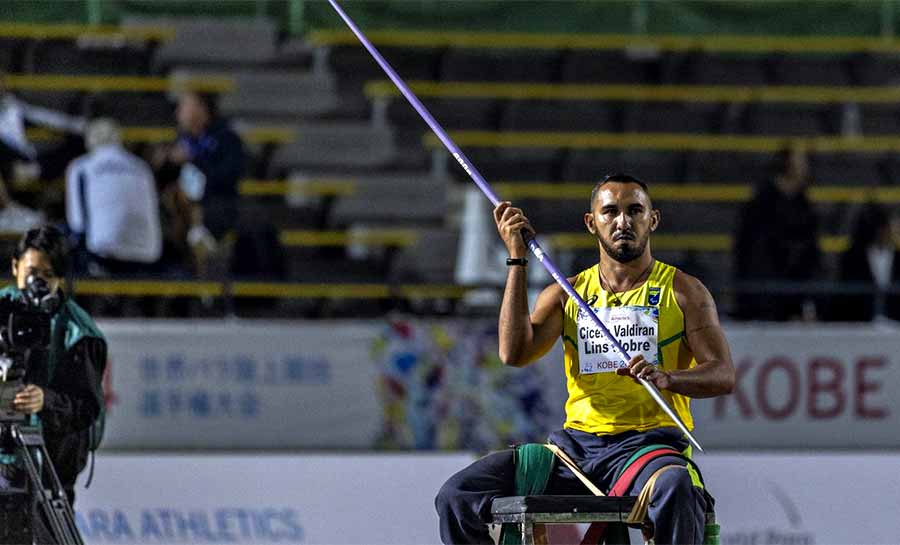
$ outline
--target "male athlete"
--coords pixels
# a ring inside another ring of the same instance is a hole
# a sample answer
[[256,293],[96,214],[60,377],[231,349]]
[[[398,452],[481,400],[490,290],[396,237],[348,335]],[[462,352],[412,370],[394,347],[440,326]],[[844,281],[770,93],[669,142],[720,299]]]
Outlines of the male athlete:
[[[693,426],[688,400],[727,394],[733,390],[735,378],[729,347],[721,328],[713,298],[699,280],[653,258],[648,240],[660,223],[660,211],[653,209],[646,183],[619,173],[599,181],[592,192],[590,212],[583,217],[588,231],[599,240],[600,262],[568,280],[633,356],[626,367],[597,328],[557,284],[543,289],[530,316],[526,290],[527,250],[520,232],[535,233],[522,211],[505,201],[493,210],[497,228],[510,254],[508,276],[499,319],[499,354],[505,364],[520,368],[542,357],[562,336],[568,395],[565,427],[550,434],[549,441],[562,449],[594,484],[604,491],[611,490],[618,472],[635,452],[650,445],[665,445],[689,454],[689,441],[635,379],[640,377],[656,385],[690,430]],[[488,455],[451,477],[443,486],[436,499],[442,541],[446,544],[492,544],[486,524],[494,497],[514,495],[515,463],[512,449]],[[651,475],[671,464],[680,466],[658,473],[648,512],[656,544],[702,544],[707,499],[698,476],[683,458],[671,455],[654,459],[645,466],[625,495],[638,495]],[[564,464],[556,463],[544,494],[588,494],[588,490]]]

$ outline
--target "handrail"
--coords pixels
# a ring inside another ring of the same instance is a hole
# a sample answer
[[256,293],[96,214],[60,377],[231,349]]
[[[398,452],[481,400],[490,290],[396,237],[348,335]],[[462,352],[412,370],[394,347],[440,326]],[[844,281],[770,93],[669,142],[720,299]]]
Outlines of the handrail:
[[[272,143],[281,144],[293,142],[296,137],[296,129],[287,127],[269,126],[257,126],[246,128],[236,128],[237,131],[247,143],[260,144]],[[121,133],[123,143],[159,143],[172,141],[177,137],[176,130],[170,127],[149,126],[123,127]],[[33,141],[54,141],[60,138],[62,133],[56,130],[41,128],[31,128],[26,131],[28,138]]]
[[6,87],[12,90],[57,91],[114,92],[167,92],[175,90],[194,90],[202,92],[221,93],[233,91],[237,86],[233,77],[208,75],[184,77],[104,76],[52,75],[6,74],[4,80]]
[[50,39],[76,39],[82,37],[97,37],[114,39],[135,40],[165,41],[173,38],[175,33],[174,29],[151,25],[132,26],[124,27],[114,25],[62,24],[12,23],[0,23],[0,38],[27,39],[39,40]]
[[[681,251],[728,252],[732,250],[733,238],[730,234],[715,233],[697,234],[686,233],[668,234],[658,233],[653,235],[651,245],[654,250]],[[558,233],[547,235],[547,238],[554,249],[563,250],[574,250],[595,249],[599,246],[596,238],[587,233]],[[849,237],[840,235],[819,236],[819,248],[826,253],[841,253],[849,248]]]
[[[305,180],[267,180],[245,179],[239,183],[239,195],[249,198],[301,196],[318,197],[344,197],[354,195],[364,180],[333,178],[312,178]],[[651,192],[654,202],[707,202],[738,203],[747,201],[753,196],[753,185],[739,182],[725,183],[662,183],[653,183]],[[507,199],[579,200],[587,199],[594,181],[563,182],[500,181],[496,186],[499,192]],[[814,185],[807,190],[809,199],[814,203],[851,204],[874,202],[885,204],[900,204],[900,187],[838,186],[826,186]],[[16,184],[15,191],[38,192],[46,190],[65,191],[64,183],[60,180],[51,182],[37,181],[26,184]],[[0,240],[5,233],[0,232]]]
[[76,293],[80,295],[95,296],[99,295],[116,296],[217,297],[307,299],[325,298],[332,299],[385,299],[389,298],[424,299],[457,299],[463,297],[469,288],[450,284],[405,284],[395,285],[375,283],[297,283],[236,281],[232,282],[209,282],[177,280],[98,280],[86,279],[76,281]]
[[[460,48],[605,50],[635,48],[670,51],[700,51],[758,53],[790,52],[797,53],[900,52],[900,40],[887,37],[807,36],[693,35],[591,34],[501,32],[474,32],[429,30],[415,31],[392,29],[368,32],[367,36],[376,46],[422,48],[455,47]],[[320,46],[360,46],[352,33],[344,30],[316,30],[308,33],[308,42]]]
[[[565,132],[456,130],[448,133],[461,147],[484,148],[558,148],[581,149],[638,149],[686,151],[777,152],[792,142],[802,143],[810,152],[879,152],[900,151],[900,136],[806,136],[714,134],[644,133],[629,132],[620,133]],[[430,133],[424,133],[422,141],[428,149],[440,149],[441,143]]]
[[[895,86],[772,86],[700,85],[646,85],[531,83],[469,82],[415,80],[409,83],[410,89],[420,97],[451,99],[543,100],[576,101],[611,101],[632,102],[641,101],[750,103],[755,102],[810,103],[893,103],[900,102],[900,89]],[[400,97],[400,93],[392,83],[386,80],[371,80],[364,85],[364,93],[371,99]]]

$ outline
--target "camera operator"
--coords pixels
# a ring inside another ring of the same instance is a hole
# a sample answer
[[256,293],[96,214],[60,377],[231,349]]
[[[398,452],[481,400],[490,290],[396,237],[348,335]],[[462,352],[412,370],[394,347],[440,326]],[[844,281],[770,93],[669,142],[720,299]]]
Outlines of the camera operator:
[[106,363],[107,347],[105,339],[90,316],[62,291],[60,284],[69,269],[69,254],[65,237],[55,227],[46,226],[26,232],[17,244],[12,261],[12,271],[17,284],[0,289],[0,297],[24,298],[29,283],[42,285],[44,293],[40,305],[51,314],[50,346],[45,349],[33,349],[26,354],[27,368],[24,384],[13,399],[13,409],[24,414],[37,414],[41,424],[44,441],[52,463],[68,496],[70,503],[74,503],[74,487],[77,476],[84,469],[94,436],[94,426],[103,408],[102,378]]

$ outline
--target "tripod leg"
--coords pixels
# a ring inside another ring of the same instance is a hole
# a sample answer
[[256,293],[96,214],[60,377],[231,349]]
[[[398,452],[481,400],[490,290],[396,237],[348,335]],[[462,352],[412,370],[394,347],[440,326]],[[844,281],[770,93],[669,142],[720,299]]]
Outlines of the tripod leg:
[[43,459],[47,461],[45,468],[50,479],[51,487],[56,498],[55,505],[57,512],[60,516],[72,539],[72,543],[79,545],[85,545],[76,524],[74,512],[72,506],[68,500],[68,496],[51,463],[46,447],[42,442],[39,447],[39,451]]
[[[16,425],[11,431],[26,469],[31,489],[34,493],[44,515],[54,540],[60,545],[84,545],[75,523],[74,516],[66,495],[52,465],[39,432],[24,432]],[[45,488],[41,474],[34,456],[34,451],[38,452],[42,458],[42,465],[50,480],[50,491]]]

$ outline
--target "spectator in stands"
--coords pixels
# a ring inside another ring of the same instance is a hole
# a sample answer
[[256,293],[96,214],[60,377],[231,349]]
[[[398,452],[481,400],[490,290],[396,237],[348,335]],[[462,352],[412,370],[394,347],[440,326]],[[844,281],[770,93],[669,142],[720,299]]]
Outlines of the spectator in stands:
[[[13,179],[14,167],[17,162],[29,163],[38,161],[38,152],[26,135],[26,123],[54,128],[72,133],[81,134],[85,126],[85,120],[52,110],[31,105],[23,101],[7,90],[5,83],[5,74],[0,71],[0,175],[6,182]],[[52,177],[53,173],[45,173],[45,177]]]
[[[900,283],[900,258],[897,251],[896,238],[898,223],[896,218],[892,219],[884,207],[876,203],[867,203],[858,212],[853,225],[849,248],[840,255],[837,280],[844,285],[839,287],[840,294],[831,298],[828,308],[827,319],[837,321],[870,321],[879,317],[885,317],[900,321],[900,296],[886,292]],[[856,290],[872,290],[867,293]]]
[[192,215],[192,203],[176,184],[166,180],[157,179],[157,186],[160,198],[160,219],[162,228],[163,242],[162,256],[159,263],[159,272],[165,274],[179,277],[190,276],[194,268],[194,257],[188,241],[188,234],[191,227]]
[[188,241],[202,267],[206,254],[214,250],[225,234],[233,228],[238,215],[238,183],[244,172],[245,158],[243,143],[227,121],[219,117],[214,96],[195,92],[186,92],[179,99],[176,112],[179,135],[176,142],[158,150],[153,162],[163,179],[177,179],[179,187],[192,203],[191,226],[188,232]]
[[86,137],[89,153],[75,160],[69,167],[66,178],[66,215],[70,231],[77,236],[84,260],[82,264],[93,277],[111,274],[136,274],[160,258],[162,247],[158,197],[152,171],[144,161],[128,152],[121,144],[119,127],[113,120],[101,119],[92,122],[88,127]]
[[794,283],[813,280],[817,274],[820,258],[818,243],[818,217],[807,196],[807,189],[810,183],[808,159],[805,149],[800,144],[791,144],[778,154],[776,174],[756,189],[753,199],[744,206],[740,212],[733,251],[734,259],[734,273],[738,286],[750,284],[754,290],[738,294],[736,316],[741,319],[782,321],[810,317],[815,311],[811,298],[795,294],[773,296],[772,292],[763,293],[761,288],[767,284],[781,282]]

